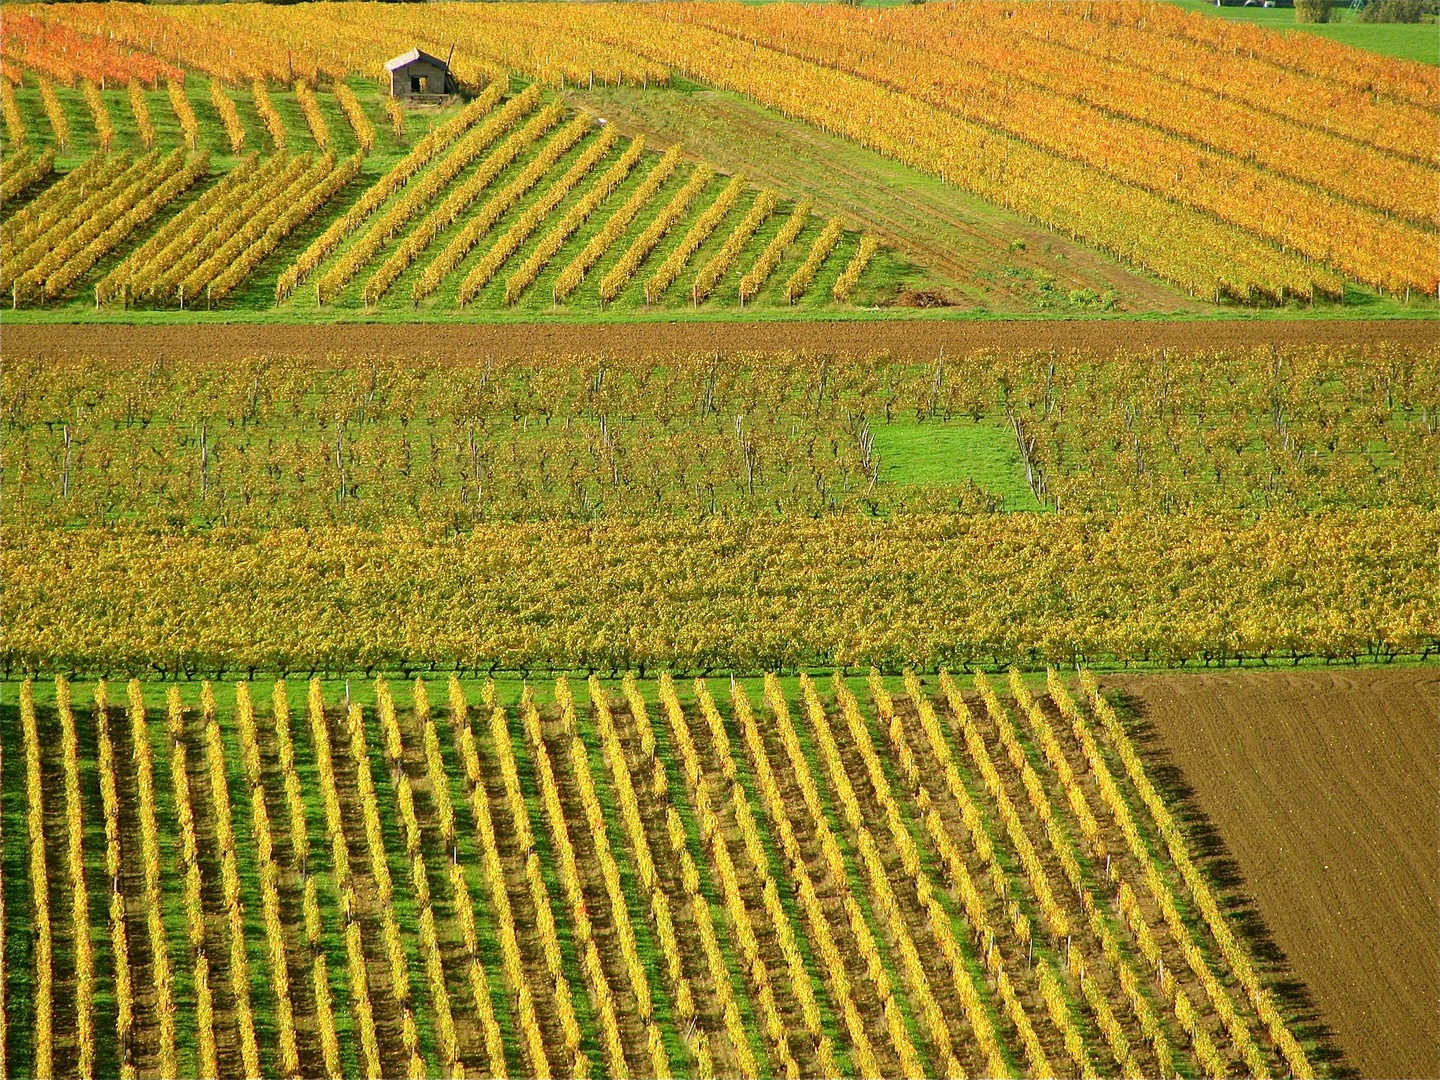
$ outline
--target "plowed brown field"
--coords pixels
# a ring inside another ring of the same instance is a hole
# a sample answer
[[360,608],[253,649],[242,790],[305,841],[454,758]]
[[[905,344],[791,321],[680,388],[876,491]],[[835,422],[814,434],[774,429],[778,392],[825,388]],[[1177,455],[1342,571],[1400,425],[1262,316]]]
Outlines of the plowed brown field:
[[1440,1077],[1440,754],[1440,675],[1434,667],[1106,678],[1102,685],[1120,689],[1138,710],[1140,745],[1148,745],[1152,767],[1192,791],[1193,805],[1213,825],[1243,881],[1236,888],[1251,895],[1275,945],[1287,955],[1292,972],[1310,989],[1320,1022],[1330,1028],[1348,1066],[1364,1077]]
[[390,324],[288,325],[270,324],[147,326],[115,324],[12,324],[4,327],[2,352],[8,358],[73,355],[127,359],[160,355],[236,359],[259,355],[323,357],[330,354],[469,357],[601,351],[629,355],[715,349],[723,351],[834,350],[860,354],[887,350],[898,356],[932,359],[942,346],[953,353],[983,348],[1032,349],[1076,347],[1100,351],[1155,348],[1206,349],[1260,345],[1393,342],[1413,347],[1431,346],[1437,341],[1437,324],[1431,320],[1229,320],[1172,321],[1026,320],[963,321],[914,319],[910,320],[632,323]]

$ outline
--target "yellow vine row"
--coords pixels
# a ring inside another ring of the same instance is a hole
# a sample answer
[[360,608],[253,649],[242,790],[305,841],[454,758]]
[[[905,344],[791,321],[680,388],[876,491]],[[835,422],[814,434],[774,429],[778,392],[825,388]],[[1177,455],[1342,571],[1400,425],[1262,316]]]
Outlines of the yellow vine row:
[[320,107],[314,88],[301,78],[293,84],[297,100],[315,142],[321,150],[329,150],[331,139],[327,122]]
[[[586,149],[569,169],[549,186],[535,203],[531,204],[503,235],[499,236],[461,282],[457,298],[462,306],[472,301],[513,253],[539,226],[564,197],[610,149],[616,137],[612,129],[607,131]],[[546,147],[547,153],[533,162],[537,173],[542,167],[542,159],[552,163],[562,153],[581,138],[590,126],[589,116],[577,116]],[[483,217],[474,223],[478,229]],[[467,235],[459,239],[470,240],[468,229]],[[548,164],[543,166],[548,174]]]
[[[551,129],[564,110],[557,102],[537,114],[490,152],[470,176],[453,190],[412,229],[368,281],[362,293],[366,304],[375,304],[397,279],[430,245],[438,234],[460,217],[504,170],[529,146]],[[475,228],[476,219],[492,221],[499,216],[502,198],[498,196],[489,201],[467,221],[466,231]],[[432,262],[412,289],[412,301],[425,295],[425,286],[432,280],[437,284],[436,263]],[[512,183],[502,195],[515,190]]]
[[738,200],[744,184],[743,177],[734,176],[714,203],[704,209],[678,244],[644,284],[647,305],[657,302],[678,277],[693,254],[700,247]]
[[812,205],[811,199],[806,198],[796,205],[782,227],[757,257],[753,266],[741,279],[738,293],[742,306],[756,295],[778,265],[786,251],[803,229],[808,220]]
[[92,117],[100,150],[108,153],[114,137],[114,127],[107,107],[98,89],[90,79],[83,79],[81,83],[82,92]]
[[28,867],[31,896],[31,920],[35,933],[33,1006],[34,1070],[36,1076],[52,1076],[54,990],[53,985],[53,941],[48,899],[48,874],[43,826],[44,820],[43,790],[39,743],[31,679],[26,679],[21,685],[19,702],[26,775],[26,816],[29,845]]
[[185,93],[183,81],[166,79],[166,89],[171,105],[181,129],[185,144],[191,150],[198,149],[199,128],[198,121]]
[[195,959],[196,1020],[198,1029],[197,1068],[202,1076],[216,1075],[218,1052],[213,1021],[213,994],[210,986],[208,958],[204,950],[206,920],[202,897],[202,877],[198,855],[198,845],[188,778],[187,749],[183,738],[185,723],[179,688],[172,685],[167,692],[167,733],[171,740],[171,781],[176,815],[181,831],[181,862],[184,874],[187,943]]
[[839,217],[832,217],[813,243],[805,259],[785,283],[783,291],[787,301],[793,305],[807,292],[820,268],[838,243],[843,231],[843,223]]
[[599,177],[559,222],[552,226],[518,270],[507,279],[505,296],[506,304],[513,304],[535,279],[565,242],[626,177],[638,161],[644,149],[643,137],[632,141],[618,160]]
[[264,124],[271,138],[273,149],[277,151],[285,149],[287,144],[287,134],[283,120],[273,103],[263,79],[255,79],[251,85],[252,97],[256,111]]
[[56,677],[56,709],[60,722],[67,832],[67,863],[71,897],[71,924],[75,963],[76,1042],[80,1053],[75,1067],[76,1075],[89,1076],[94,1072],[95,1047],[93,1006],[95,977],[94,958],[84,866],[84,818],[81,797],[79,764],[80,756],[68,684],[63,677]]
[[552,299],[557,303],[570,295],[579,285],[590,268],[613,246],[639,211],[671,175],[678,163],[681,151],[680,144],[675,144],[663,154],[638,187],[618,209],[614,211],[601,228],[561,272],[552,288]]
[[234,102],[219,79],[211,79],[209,89],[211,101],[221,119],[232,153],[238,154],[242,151],[246,138],[246,132]]
[[691,288],[692,301],[697,303],[707,298],[738,257],[744,246],[774,210],[778,202],[778,195],[770,189],[762,189],[757,195],[751,208],[735,226],[718,251],[698,272]]
[[147,151],[153,147],[156,135],[143,84],[137,79],[131,79],[128,85],[128,95],[137,130]]
[[832,287],[832,295],[836,301],[845,301],[854,289],[879,247],[879,240],[872,234],[867,233],[862,237],[859,247],[835,282]]
[[283,300],[330,255],[345,237],[358,228],[397,190],[406,183],[461,133],[490,111],[503,96],[504,87],[495,82],[453,117],[420,140],[411,151],[362,194],[359,200],[313,241],[292,265],[281,274],[276,286],[277,302]]
[[175,1044],[177,1011],[167,939],[163,923],[160,854],[152,755],[145,708],[139,679],[131,679],[128,685],[129,713],[136,784],[138,788],[142,862],[144,871],[146,919],[159,1026],[159,1071],[163,1077],[178,1075]]
[[57,145],[63,150],[68,145],[70,132],[68,118],[49,78],[41,77],[38,81],[42,102],[42,106],[53,133]]
[[338,102],[351,128],[361,152],[368,154],[373,146],[375,131],[373,125],[352,89],[344,81],[336,83],[334,90]]
[[699,163],[686,184],[678,190],[657,216],[636,238],[600,283],[599,292],[602,303],[612,302],[659,242],[682,216],[699,193],[710,181],[715,173],[707,164]]
[[0,114],[3,118],[7,140],[13,146],[23,146],[26,128],[13,87],[8,79],[0,79]]
[[433,202],[460,171],[482,152],[505,130],[530,109],[523,95],[509,102],[484,124],[464,134],[447,153],[409,185],[407,189],[316,283],[317,304],[333,298],[383,247],[403,226]]

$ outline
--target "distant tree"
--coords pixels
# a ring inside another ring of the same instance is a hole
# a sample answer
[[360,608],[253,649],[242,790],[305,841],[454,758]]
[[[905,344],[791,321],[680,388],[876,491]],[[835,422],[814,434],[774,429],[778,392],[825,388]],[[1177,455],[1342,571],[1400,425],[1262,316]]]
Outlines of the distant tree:
[[1432,0],[1428,3],[1423,0],[1372,0],[1358,15],[1358,21],[1369,23],[1419,23],[1423,14],[1435,14],[1437,6]]
[[1330,22],[1331,6],[1331,0],[1295,0],[1296,23],[1326,23]]

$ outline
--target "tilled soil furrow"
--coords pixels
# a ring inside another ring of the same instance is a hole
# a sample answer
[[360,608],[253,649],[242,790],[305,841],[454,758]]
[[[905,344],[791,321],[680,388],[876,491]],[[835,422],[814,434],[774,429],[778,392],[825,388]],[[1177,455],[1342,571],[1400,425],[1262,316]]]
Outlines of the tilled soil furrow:
[[119,802],[120,843],[122,852],[121,891],[126,900],[127,945],[134,991],[134,1020],[132,1044],[128,1052],[141,1075],[158,1071],[160,1039],[152,953],[148,929],[139,810],[138,784],[129,717],[123,707],[112,706],[108,712],[110,735],[114,746],[116,785]]
[[[228,923],[215,821],[215,811],[207,762],[203,720],[194,710],[186,710],[186,722],[181,736],[186,748],[186,766],[191,806],[195,824],[197,857],[201,875],[201,894],[205,926],[203,948],[208,966],[212,999],[213,1025],[218,1068],[224,1077],[243,1076],[235,997],[232,987]],[[195,958],[191,955],[188,966],[193,970]]]
[[595,845],[582,800],[571,769],[570,737],[554,725],[547,725],[546,741],[572,845],[595,941],[610,989],[615,998],[617,1020],[627,1062],[636,1076],[647,1077],[653,1073],[643,1024],[625,964],[609,895],[605,886]]
[[75,928],[73,922],[69,862],[67,807],[63,764],[61,760],[58,715],[54,709],[36,707],[36,722],[39,735],[43,795],[45,856],[48,875],[47,892],[52,938],[52,1062],[58,1076],[73,1073],[79,1050],[77,1040]]
[[261,760],[264,796],[272,836],[281,924],[285,929],[286,973],[296,1035],[297,1051],[302,1071],[305,1076],[324,1076],[324,1062],[319,1040],[309,946],[306,940],[303,909],[305,880],[298,868],[274,728],[269,717],[257,718],[256,741]]
[[401,1012],[384,943],[385,939],[376,885],[371,868],[371,854],[367,837],[355,760],[350,751],[350,737],[344,716],[335,710],[327,709],[325,715],[332,752],[337,791],[357,908],[351,915],[360,922],[370,996],[381,1065],[385,1076],[408,1076],[410,1063],[403,1048]]
[[826,861],[821,855],[816,829],[789,756],[772,726],[757,716],[773,773],[792,826],[802,846],[802,854],[839,950],[844,957],[856,1009],[864,1021],[865,1031],[884,1075],[900,1075],[900,1065],[885,1022],[883,1008],[874,982],[870,979],[848,917],[843,899],[844,892],[851,890],[850,881],[831,881]]
[[[482,781],[494,828],[498,852],[505,876],[504,886],[509,899],[516,937],[547,1059],[556,1076],[568,1074],[570,1061],[557,1011],[555,982],[551,975],[540,938],[540,923],[526,877],[525,862],[531,852],[521,851],[500,767],[489,744],[488,725],[472,719],[477,755],[481,763]],[[568,947],[567,923],[552,893],[551,906],[562,947]],[[578,1014],[585,1003],[585,993],[571,984],[571,996]],[[515,990],[506,985],[512,1015],[517,1014]],[[477,846],[481,841],[472,820],[467,830]],[[468,806],[457,805],[457,815],[471,816]],[[532,835],[537,826],[531,822]]]
[[1237,890],[1252,896],[1259,913],[1233,927],[1253,953],[1252,964],[1297,1035],[1317,1039],[1310,1058],[1317,1068],[1369,1076],[1440,1075],[1435,1048],[1440,1045],[1440,916],[1435,817],[1440,767],[1434,748],[1440,735],[1440,682],[1433,657],[1423,665],[1196,672],[1101,677],[1146,771],[1175,816],[1201,874],[1208,877],[1223,910]]
[[411,708],[397,708],[397,719],[404,745],[401,781],[410,785],[416,815],[421,831],[419,841],[431,893],[437,940],[462,1062],[468,1071],[478,1071],[488,1060],[465,970],[470,958],[455,920],[454,899],[445,864],[458,856],[458,850],[447,847],[432,792],[432,784],[448,782],[445,777],[432,778],[429,774],[420,726]]
[[357,355],[411,357],[418,339],[438,355],[460,358],[530,356],[537,352],[586,353],[603,350],[615,355],[645,356],[664,352],[813,350],[868,354],[889,352],[895,356],[933,361],[941,345],[951,355],[985,348],[1125,350],[1243,348],[1270,345],[1395,343],[1406,348],[1430,348],[1435,338],[1432,319],[1234,319],[1149,321],[1074,319],[965,320],[917,318],[870,321],[797,320],[744,323],[668,319],[650,323],[477,323],[425,325],[220,325],[148,326],[93,324],[10,324],[6,330],[6,352],[13,360],[61,355],[132,360],[163,354],[242,360],[260,355],[328,357],[342,350]]

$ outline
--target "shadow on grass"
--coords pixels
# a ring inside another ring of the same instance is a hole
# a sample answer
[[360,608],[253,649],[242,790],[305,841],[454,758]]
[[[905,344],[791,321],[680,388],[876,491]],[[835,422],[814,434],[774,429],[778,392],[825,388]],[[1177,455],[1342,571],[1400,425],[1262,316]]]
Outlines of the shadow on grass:
[[1358,1080],[1359,1071],[1347,1063],[1333,1030],[1325,1023],[1307,986],[1291,972],[1288,957],[1275,941],[1253,896],[1246,890],[1244,876],[1219,831],[1199,803],[1194,790],[1167,751],[1142,699],[1122,690],[1113,699],[1114,708],[1141,757],[1145,771],[1178,822],[1198,868],[1216,893],[1216,900],[1236,934],[1242,938],[1261,969],[1261,977],[1294,1032],[1306,1046],[1307,1056],[1328,1075],[1346,1080]]

